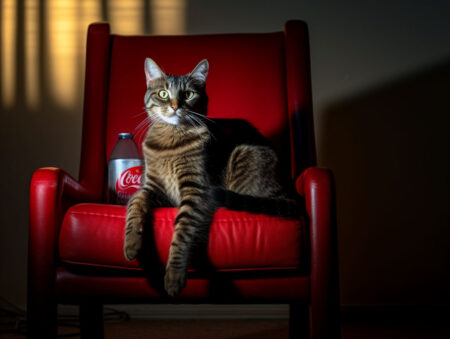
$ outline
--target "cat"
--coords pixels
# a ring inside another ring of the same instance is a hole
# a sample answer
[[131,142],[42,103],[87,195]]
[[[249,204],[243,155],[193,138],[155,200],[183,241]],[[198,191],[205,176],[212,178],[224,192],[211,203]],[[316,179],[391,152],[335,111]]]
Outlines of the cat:
[[145,164],[145,172],[141,189],[132,196],[127,206],[126,225],[124,244],[124,256],[129,260],[136,258],[142,245],[143,226],[147,215],[156,207],[169,206],[179,207],[175,222],[175,229],[170,247],[164,280],[165,289],[168,295],[173,296],[179,293],[186,285],[186,273],[190,254],[196,243],[207,240],[209,226],[217,207],[222,206],[254,212],[280,215],[296,213],[296,203],[289,199],[276,179],[277,156],[267,140],[250,124],[242,120],[210,119],[206,117],[208,101],[206,90],[206,80],[210,66],[206,59],[200,61],[190,74],[179,76],[167,74],[151,59],[147,58],[145,62],[145,71],[147,88],[144,99],[147,114],[152,123],[142,145]]

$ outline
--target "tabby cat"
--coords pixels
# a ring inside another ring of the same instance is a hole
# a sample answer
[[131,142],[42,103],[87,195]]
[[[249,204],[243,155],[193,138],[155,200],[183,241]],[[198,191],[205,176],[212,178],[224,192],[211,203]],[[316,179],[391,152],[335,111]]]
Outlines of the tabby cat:
[[[205,241],[215,210],[220,206],[252,211],[276,214],[288,214],[292,201],[286,198],[280,185],[275,178],[276,155],[265,138],[245,121],[220,119],[213,120],[206,117],[208,98],[205,89],[209,65],[207,60],[202,60],[191,73],[181,76],[165,74],[153,60],[146,58],[145,63],[147,89],[144,100],[147,114],[152,123],[143,143],[143,151],[145,162],[145,172],[142,188],[128,201],[124,250],[125,257],[130,260],[136,257],[142,245],[143,226],[147,215],[156,207],[165,206],[178,206],[178,214],[175,220],[175,229],[171,243],[164,281],[166,292],[172,296],[178,294],[186,284],[186,272],[191,251],[197,242]],[[279,206],[288,206],[288,210],[283,212]],[[273,202],[286,201],[285,205]]]

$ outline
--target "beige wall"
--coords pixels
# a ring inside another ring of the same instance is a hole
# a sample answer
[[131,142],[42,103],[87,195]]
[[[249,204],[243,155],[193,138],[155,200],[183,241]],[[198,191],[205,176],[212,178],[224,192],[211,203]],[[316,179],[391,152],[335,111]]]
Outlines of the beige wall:
[[[55,14],[41,17],[45,22],[61,15],[72,15],[73,26],[60,29],[63,37],[54,37],[44,29],[37,29],[36,35],[40,40],[37,55],[30,54],[26,40],[31,31],[21,28],[30,9],[19,8],[18,42],[14,61],[16,98],[11,105],[7,104],[4,80],[0,92],[2,122],[0,127],[3,143],[1,147],[0,185],[2,196],[0,206],[0,295],[21,306],[25,306],[26,294],[27,199],[29,180],[34,169],[43,166],[59,166],[76,176],[80,149],[83,57],[86,22],[96,17],[111,20],[114,33],[163,31],[172,29],[189,33],[262,32],[280,30],[287,19],[303,19],[309,24],[310,30],[313,90],[319,163],[333,169],[337,184],[341,297],[344,305],[449,305],[450,265],[448,202],[449,186],[448,143],[450,76],[450,20],[450,6],[447,1],[304,1],[288,0],[213,1],[203,0],[179,2],[185,16],[182,23],[175,28],[166,28],[148,24],[153,14],[142,14],[142,9],[149,11],[159,2],[145,5],[132,1],[137,7],[130,17],[114,14],[94,0],[89,2],[65,1],[70,4]],[[7,77],[8,48],[4,38],[0,42],[2,59],[0,79]],[[27,74],[36,74],[35,96],[27,91]],[[68,38],[73,44],[60,52],[57,46]],[[67,84],[67,92],[58,92],[54,84]],[[141,24],[132,26],[126,24],[135,20],[134,14],[139,16]],[[2,16],[9,12],[2,6]],[[85,13],[81,18],[72,12]],[[82,8],[76,3],[87,3]],[[41,7],[41,13],[49,10]]]

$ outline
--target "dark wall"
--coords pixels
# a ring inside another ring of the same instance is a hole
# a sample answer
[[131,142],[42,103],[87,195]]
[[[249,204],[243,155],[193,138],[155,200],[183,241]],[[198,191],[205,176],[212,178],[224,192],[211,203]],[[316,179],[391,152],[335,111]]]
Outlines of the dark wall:
[[450,301],[450,283],[449,210],[449,147],[450,106],[448,98],[450,91],[450,60],[347,98],[331,103],[324,113],[323,124],[322,157],[324,165],[333,169],[336,177],[339,223],[340,265],[342,284],[342,300],[366,304],[405,304],[422,305],[437,304],[448,305]]

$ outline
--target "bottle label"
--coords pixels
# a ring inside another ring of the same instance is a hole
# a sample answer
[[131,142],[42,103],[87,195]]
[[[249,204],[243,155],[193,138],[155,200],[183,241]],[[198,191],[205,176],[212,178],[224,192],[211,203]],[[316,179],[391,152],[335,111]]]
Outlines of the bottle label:
[[109,190],[109,196],[108,203],[126,204],[133,194],[140,189],[142,183],[143,167],[143,159],[115,159],[110,161],[109,166],[108,184]]
[[136,167],[129,168],[120,174],[120,175],[116,182],[115,188],[117,194],[131,195],[135,193],[141,187],[142,177],[142,166],[134,166]]

